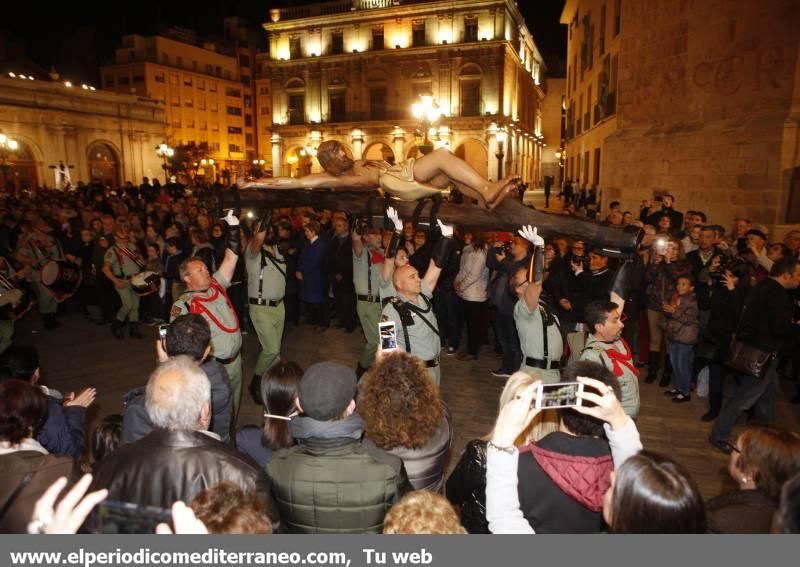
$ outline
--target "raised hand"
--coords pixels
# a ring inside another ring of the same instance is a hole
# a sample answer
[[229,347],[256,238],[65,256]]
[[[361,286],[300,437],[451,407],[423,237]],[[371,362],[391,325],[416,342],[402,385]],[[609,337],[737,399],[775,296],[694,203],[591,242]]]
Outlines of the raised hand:
[[454,225],[448,225],[444,224],[441,220],[437,219],[437,222],[442,235],[445,238],[449,238],[453,236],[454,230]]
[[538,228],[527,225],[518,230],[518,234],[530,242],[535,246],[543,247],[545,243],[544,239],[538,235]]
[[238,226],[240,223],[239,219],[233,214],[233,209],[229,209],[227,215],[221,219],[225,221],[229,226]]
[[400,220],[399,215],[396,209],[392,207],[388,207],[386,212],[387,216],[392,222],[396,231],[401,232],[403,231],[403,222]]
[[107,497],[108,491],[104,489],[86,494],[92,480],[92,475],[84,475],[56,505],[56,499],[66,485],[67,481],[66,477],[61,477],[52,484],[36,502],[30,524],[28,526],[28,533],[63,534],[75,534],[95,506]]

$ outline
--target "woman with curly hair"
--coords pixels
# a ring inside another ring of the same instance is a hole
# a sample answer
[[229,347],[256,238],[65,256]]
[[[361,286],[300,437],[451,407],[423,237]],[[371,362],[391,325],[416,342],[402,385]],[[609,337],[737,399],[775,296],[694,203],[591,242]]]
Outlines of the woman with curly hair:
[[440,534],[461,535],[467,533],[460,523],[458,515],[446,498],[437,493],[426,491],[414,491],[407,494],[389,510],[385,517],[383,534]]
[[800,473],[800,435],[773,427],[757,427],[751,426],[744,429],[731,448],[728,472],[738,485],[738,490],[722,494],[708,501],[706,505],[710,528],[722,533],[770,533],[774,514],[777,510],[783,485],[796,474]]
[[423,363],[417,358],[404,352],[394,352],[382,355],[381,360],[362,378],[358,398],[358,411],[364,421],[364,444],[376,446],[400,458],[403,462],[410,482],[415,490],[430,490],[440,492],[443,486],[443,468],[450,445],[452,432],[447,414],[439,395],[438,389],[433,383]]

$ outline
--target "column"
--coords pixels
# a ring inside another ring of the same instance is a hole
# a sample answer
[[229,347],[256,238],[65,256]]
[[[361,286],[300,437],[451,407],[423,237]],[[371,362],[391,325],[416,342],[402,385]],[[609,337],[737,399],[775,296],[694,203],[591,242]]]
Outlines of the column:
[[357,160],[363,159],[363,144],[364,140],[362,131],[359,129],[353,129],[351,136],[352,143],[353,147],[354,159]]
[[488,141],[488,163],[487,174],[490,181],[494,181],[498,180],[498,161],[496,156],[498,149],[498,144],[496,136],[497,127],[496,123],[492,123],[487,130],[486,133]]
[[273,177],[280,177],[282,174],[282,151],[280,134],[274,132],[271,137],[272,151],[272,169]]
[[405,133],[399,126],[394,128],[392,133],[393,137],[393,150],[395,157],[395,162],[398,163],[405,161],[406,155],[405,157],[404,147]]

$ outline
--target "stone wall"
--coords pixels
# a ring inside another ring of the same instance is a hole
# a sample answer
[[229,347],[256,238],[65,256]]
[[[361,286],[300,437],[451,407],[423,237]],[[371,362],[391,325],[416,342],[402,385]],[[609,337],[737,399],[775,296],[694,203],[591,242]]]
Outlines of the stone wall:
[[798,48],[797,31],[800,27],[800,4],[795,0],[650,0],[623,2],[619,98],[617,130],[604,141],[602,183],[606,202],[617,199],[628,209],[637,210],[639,201],[664,191],[676,195],[678,209],[699,209],[708,213],[712,221],[727,224],[737,215],[772,226],[783,223],[789,188],[787,172],[799,164],[790,133],[797,131],[797,117],[791,114],[797,71]]

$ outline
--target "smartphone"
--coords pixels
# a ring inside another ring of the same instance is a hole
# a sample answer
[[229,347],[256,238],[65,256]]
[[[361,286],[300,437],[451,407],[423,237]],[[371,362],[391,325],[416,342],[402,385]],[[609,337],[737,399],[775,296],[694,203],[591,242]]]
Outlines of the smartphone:
[[383,322],[379,322],[379,331],[381,346],[381,350],[385,352],[390,351],[394,351],[398,349],[397,342],[396,325],[394,321],[387,321]]
[[157,525],[161,523],[172,524],[171,510],[149,506],[141,506],[131,503],[107,500],[99,504],[93,512],[87,524],[91,533],[110,534],[153,534]]
[[578,392],[583,392],[584,384],[577,382],[563,382],[559,383],[547,384],[541,383],[538,387],[535,402],[535,408],[540,409],[546,409],[582,406],[582,400],[577,396]]
[[162,324],[158,326],[158,328],[159,336],[161,340],[165,339],[167,335],[167,331],[169,327],[169,324]]

